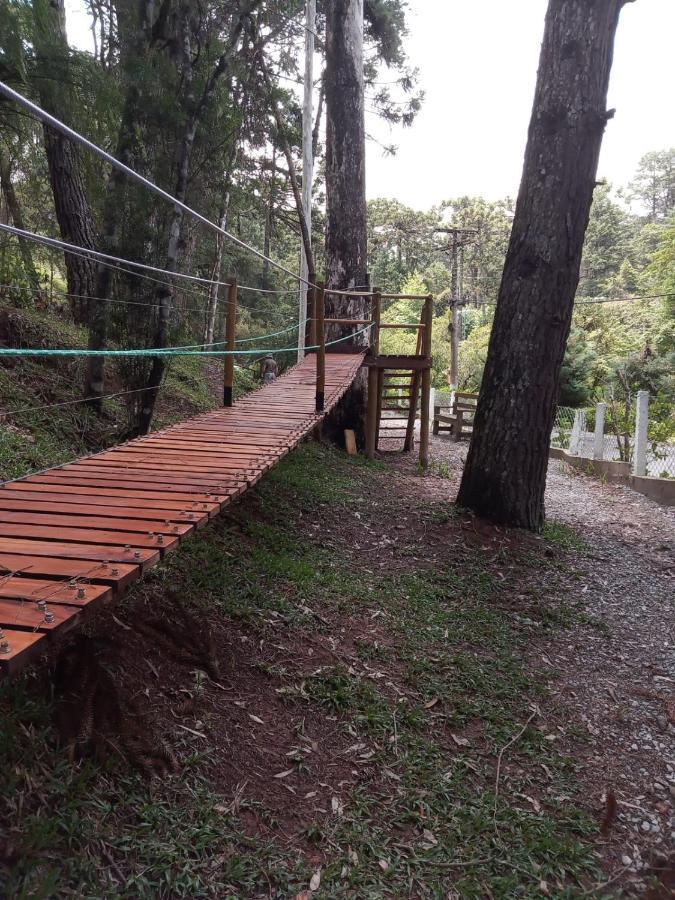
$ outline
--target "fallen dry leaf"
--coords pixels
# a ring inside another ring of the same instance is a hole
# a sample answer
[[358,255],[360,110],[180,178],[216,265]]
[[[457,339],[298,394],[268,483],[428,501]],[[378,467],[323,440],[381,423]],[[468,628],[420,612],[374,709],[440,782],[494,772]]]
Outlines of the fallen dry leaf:
[[465,747],[469,745],[470,741],[466,739],[453,734],[452,737],[453,741],[459,746]]
[[439,702],[439,699],[440,698],[436,697],[424,704],[424,709],[429,709],[433,707]]
[[666,715],[668,719],[671,724],[675,725],[675,700],[666,700],[665,703],[665,707]]
[[319,868],[312,876],[309,887],[311,892],[317,891],[320,886],[321,880],[321,869]]
[[291,768],[282,772],[278,773],[273,776],[275,779],[279,779],[284,778],[294,773],[295,770]]

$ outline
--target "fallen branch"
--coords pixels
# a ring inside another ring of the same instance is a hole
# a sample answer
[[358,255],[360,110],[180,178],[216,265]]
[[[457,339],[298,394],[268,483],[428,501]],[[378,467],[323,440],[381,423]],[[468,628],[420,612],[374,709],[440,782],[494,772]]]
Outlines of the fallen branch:
[[499,786],[502,762],[505,752],[520,739],[533,719],[539,714],[538,708],[535,708],[527,720],[517,734],[512,737],[500,750],[497,759],[497,763],[495,783],[494,815],[495,827],[496,825],[497,808],[499,793]]

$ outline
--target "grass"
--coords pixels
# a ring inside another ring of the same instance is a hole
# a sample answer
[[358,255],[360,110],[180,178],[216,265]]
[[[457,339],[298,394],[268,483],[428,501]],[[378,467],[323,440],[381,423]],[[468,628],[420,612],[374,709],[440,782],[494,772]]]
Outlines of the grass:
[[[130,426],[129,411],[124,397],[104,401],[104,414],[99,417],[83,403],[70,403],[80,399],[84,380],[84,361],[70,358],[50,359],[27,358],[18,360],[7,358],[0,365],[0,410],[9,414],[0,420],[0,480],[14,479],[28,472],[60,464],[79,456],[87,455],[119,442]],[[214,406],[219,402],[218,392],[214,392],[214,381],[208,377],[208,366],[218,373],[219,365],[196,358],[173,358],[168,368],[153,427],[160,428]],[[5,311],[3,327],[13,346],[62,348],[87,345],[85,330],[52,313],[23,309]],[[108,366],[108,394],[125,390],[119,366],[112,361]],[[249,370],[237,369],[235,375],[237,391],[243,392],[252,388]]]
[[[370,501],[387,501],[390,514],[409,512],[405,500],[393,498],[387,469],[310,443],[286,458],[231,515],[206,527],[176,552],[141,591],[175,588],[219,622],[235,621],[251,638],[251,655],[260,640],[300,640],[310,633],[334,642],[336,660],[301,675],[293,666],[258,666],[301,730],[307,713],[323,716],[334,732],[359,749],[334,807],[300,824],[308,850],[295,846],[266,804],[221,796],[209,773],[210,751],[205,741],[195,745],[166,721],[184,768],[181,774],[148,784],[118,764],[91,761],[73,766],[56,742],[51,701],[32,674],[0,689],[0,769],[3,773],[0,813],[4,833],[0,848],[7,897],[33,897],[140,898],[294,896],[307,888],[312,874],[321,867],[320,897],[489,897],[574,897],[596,875],[592,836],[597,827],[580,809],[573,760],[558,750],[543,713],[535,717],[505,758],[498,795],[495,790],[495,758],[537,708],[546,710],[545,676],[524,663],[532,637],[507,608],[508,587],[479,551],[436,568],[370,573],[371,560],[352,553],[353,535],[307,529],[311,518],[332,523],[358,515],[368,522]],[[377,642],[354,625],[357,664],[342,651],[341,629],[351,618],[382,623]],[[573,533],[554,523],[545,538],[566,549],[578,550]],[[516,580],[550,563],[534,553],[517,558]],[[423,514],[434,525],[452,522],[453,508],[443,503]],[[118,613],[131,622],[137,592],[130,593]],[[253,834],[245,819],[249,812],[266,825]],[[187,687],[196,676],[185,673]]]
[[567,551],[575,551],[582,552],[588,549],[587,544],[577,531],[563,523],[551,519],[544,524],[543,535],[545,539]]

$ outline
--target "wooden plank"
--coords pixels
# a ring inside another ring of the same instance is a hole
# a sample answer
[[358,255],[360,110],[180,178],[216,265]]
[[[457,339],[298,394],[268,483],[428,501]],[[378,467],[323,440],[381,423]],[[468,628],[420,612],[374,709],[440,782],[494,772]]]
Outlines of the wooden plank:
[[[94,473],[90,476],[64,473],[48,473],[43,476],[35,477],[31,483],[65,486],[71,486],[75,488],[107,488],[114,485],[127,490],[147,491],[149,486],[170,494],[183,494],[190,486],[185,484],[173,484],[169,481],[158,483],[152,481],[151,475],[149,480],[137,475],[135,480],[130,476],[125,476],[114,473],[110,475]],[[235,489],[240,485],[246,484],[245,480],[238,478],[233,478],[230,484]],[[223,483],[214,480],[209,487],[215,488]],[[198,490],[203,491],[207,490],[207,485],[201,484]]]
[[162,553],[172,549],[178,544],[178,536],[151,533],[147,532],[127,532],[100,530],[88,527],[71,527],[18,523],[0,522],[0,537],[14,537],[34,539],[42,539],[48,542],[55,541],[66,541],[75,543],[108,544],[124,543],[133,548],[155,548]]
[[127,532],[155,533],[180,538],[188,534],[194,529],[194,525],[173,523],[160,520],[146,519],[135,519],[130,521],[103,516],[80,516],[65,513],[61,514],[9,511],[0,509],[0,523],[13,523],[25,525],[39,525],[86,528],[96,530],[107,530]]
[[81,613],[81,608],[61,604],[47,605],[47,615],[33,602],[11,599],[0,598],[0,629],[10,628],[20,630],[27,630],[47,633],[65,628],[72,628],[77,622]]
[[[171,493],[150,490],[145,492],[105,487],[87,490],[86,496],[92,498],[131,498],[152,501],[170,502],[185,501],[189,504],[208,506],[213,504],[213,498],[205,493],[189,493],[183,492]],[[28,479],[5,485],[4,490],[21,493],[28,491],[43,492],[47,489],[43,483],[32,480],[34,475]],[[50,493],[63,493],[68,495],[72,492],[70,486],[51,483],[48,488]]]
[[122,521],[138,519],[142,521],[146,519],[158,520],[189,527],[200,527],[208,521],[208,515],[204,513],[187,518],[187,513],[182,510],[154,508],[142,505],[138,508],[133,508],[127,505],[115,506],[107,504],[103,510],[98,506],[75,502],[66,503],[59,497],[57,501],[42,500],[39,494],[31,493],[11,497],[0,491],[0,511],[39,512],[83,516],[104,517]]
[[381,356],[377,358],[371,357],[365,357],[363,364],[365,366],[375,366],[376,368],[398,370],[423,370],[431,368],[431,360],[412,356]]
[[82,607],[109,601],[113,596],[113,590],[110,586],[83,583],[59,581],[54,581],[16,576],[0,578],[0,597],[4,598],[21,599],[34,602],[43,600],[50,604],[63,604]]
[[33,556],[12,552],[6,552],[0,549],[0,575],[4,578],[3,572],[9,574],[21,573],[32,578],[79,579],[111,585],[117,591],[122,591],[140,577],[141,571],[139,565],[131,564],[102,562],[63,558],[55,556]]
[[15,630],[6,627],[3,631],[3,637],[0,641],[0,675],[11,676],[17,672],[48,646],[44,634]]
[[84,560],[118,562],[137,565],[142,570],[159,561],[160,555],[158,550],[128,548],[124,545],[106,545],[23,539],[3,536],[0,540],[0,562],[4,554],[16,554],[24,556],[45,556]]

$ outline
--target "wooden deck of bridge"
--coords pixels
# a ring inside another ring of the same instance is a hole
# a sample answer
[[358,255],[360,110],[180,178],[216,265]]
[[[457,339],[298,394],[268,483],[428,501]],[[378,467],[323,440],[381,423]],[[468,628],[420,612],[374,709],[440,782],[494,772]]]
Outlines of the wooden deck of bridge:
[[363,361],[363,354],[327,354],[326,358],[325,413],[316,413],[316,356],[312,355],[271,384],[237,402],[233,407],[218,409],[106,451],[2,486],[0,505],[0,674],[12,674],[49,646],[50,637],[77,624],[96,609],[115,598],[184,539],[252,485],[306,436],[342,397]]

